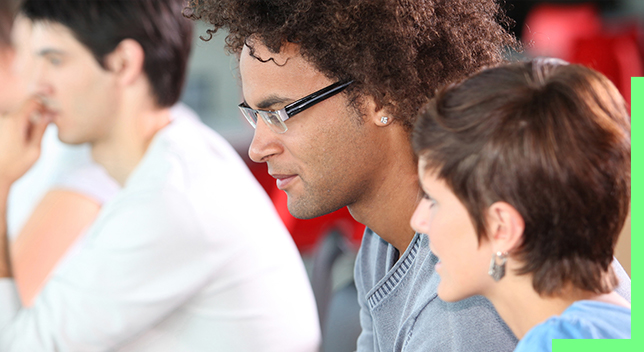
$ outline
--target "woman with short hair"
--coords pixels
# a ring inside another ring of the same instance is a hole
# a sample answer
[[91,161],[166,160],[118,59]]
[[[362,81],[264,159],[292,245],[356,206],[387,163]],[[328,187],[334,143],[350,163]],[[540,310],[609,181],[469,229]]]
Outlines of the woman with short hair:
[[419,177],[425,194],[411,220],[412,228],[430,237],[430,247],[439,260],[435,267],[441,278],[438,294],[444,301],[456,301],[475,295],[483,295],[489,299],[520,341],[515,351],[551,351],[551,339],[572,338],[630,338],[630,303],[613,291],[618,283],[612,268],[613,251],[629,210],[630,194],[630,119],[623,99],[610,81],[600,73],[579,65],[569,65],[560,60],[542,58],[488,69],[439,92],[416,121],[413,137],[414,149],[419,158]]

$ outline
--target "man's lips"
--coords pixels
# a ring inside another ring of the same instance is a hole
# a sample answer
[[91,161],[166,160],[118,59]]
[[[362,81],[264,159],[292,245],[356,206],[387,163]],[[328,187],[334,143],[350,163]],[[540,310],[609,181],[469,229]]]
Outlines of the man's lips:
[[46,110],[47,110],[53,113],[57,112],[59,109],[59,105],[57,101],[44,95],[37,95],[37,98],[41,100],[40,101]]
[[282,190],[286,188],[288,184],[289,184],[298,176],[295,174],[290,175],[276,174],[270,175],[275,178],[278,189]]

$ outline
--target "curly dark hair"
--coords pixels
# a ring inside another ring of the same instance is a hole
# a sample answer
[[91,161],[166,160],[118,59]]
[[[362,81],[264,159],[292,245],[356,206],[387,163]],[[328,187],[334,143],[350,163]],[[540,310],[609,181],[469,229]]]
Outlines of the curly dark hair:
[[213,26],[202,39],[208,40],[221,28],[227,29],[226,50],[238,55],[251,36],[257,36],[272,52],[278,53],[285,42],[298,43],[302,55],[330,79],[355,81],[348,91],[352,101],[358,101],[361,94],[373,97],[379,107],[384,107],[410,130],[418,111],[434,94],[438,87],[463,78],[485,66],[494,65],[504,61],[504,50],[509,47],[519,49],[518,42],[506,29],[511,23],[494,0],[221,0],[191,0],[183,13],[190,19],[207,21]]

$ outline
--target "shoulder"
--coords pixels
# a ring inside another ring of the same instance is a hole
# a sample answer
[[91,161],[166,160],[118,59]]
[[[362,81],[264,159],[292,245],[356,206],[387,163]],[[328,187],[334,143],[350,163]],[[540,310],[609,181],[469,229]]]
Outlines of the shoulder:
[[579,301],[570,306],[562,315],[552,317],[530,330],[521,341],[520,345],[532,346],[545,345],[550,346],[552,339],[603,339],[630,338],[630,309],[595,301]]
[[552,339],[575,339],[584,338],[584,328],[577,322],[568,321],[559,317],[552,317],[546,321],[532,328],[519,342],[515,352],[531,352],[552,351]]
[[167,243],[192,238],[202,237],[202,232],[196,217],[193,206],[185,194],[172,188],[160,189],[130,190],[119,194],[114,200],[104,206],[88,234],[88,240],[98,244],[119,247],[126,245],[135,247],[156,244],[162,241]]
[[222,137],[210,128],[194,118],[178,117],[156,135],[144,157],[128,180],[128,184],[138,182],[140,187],[154,185],[164,185],[170,182],[179,187],[207,190],[205,192],[224,192],[228,190],[233,193],[243,191],[244,187],[252,183],[257,183],[250,171],[235,149]]
[[[170,125],[160,132],[159,138],[168,149],[178,153],[202,154],[197,157],[208,157],[225,160],[232,159],[237,161],[241,161],[239,155],[228,141],[211,128],[202,123],[194,113],[181,114],[177,115],[173,109],[173,114],[174,118]],[[184,157],[190,157],[190,155],[184,155]]]
[[413,351],[426,349],[429,342],[434,351],[513,351],[518,341],[510,329],[500,317],[490,302],[481,296],[475,296],[456,302],[444,302],[436,296],[437,284],[433,281],[427,283],[428,290],[434,294],[431,300],[424,299],[418,303],[426,303],[414,318],[413,325],[410,329],[413,333],[409,334],[406,343],[409,347],[405,350]]

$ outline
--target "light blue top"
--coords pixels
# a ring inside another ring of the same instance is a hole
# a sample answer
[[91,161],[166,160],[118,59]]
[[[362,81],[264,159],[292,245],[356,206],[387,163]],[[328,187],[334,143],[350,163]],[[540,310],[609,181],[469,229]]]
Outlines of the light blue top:
[[552,339],[631,339],[631,309],[611,304],[595,301],[585,300],[575,302],[559,316],[553,316],[546,321],[532,328],[519,343],[514,352],[533,352],[552,351]]

